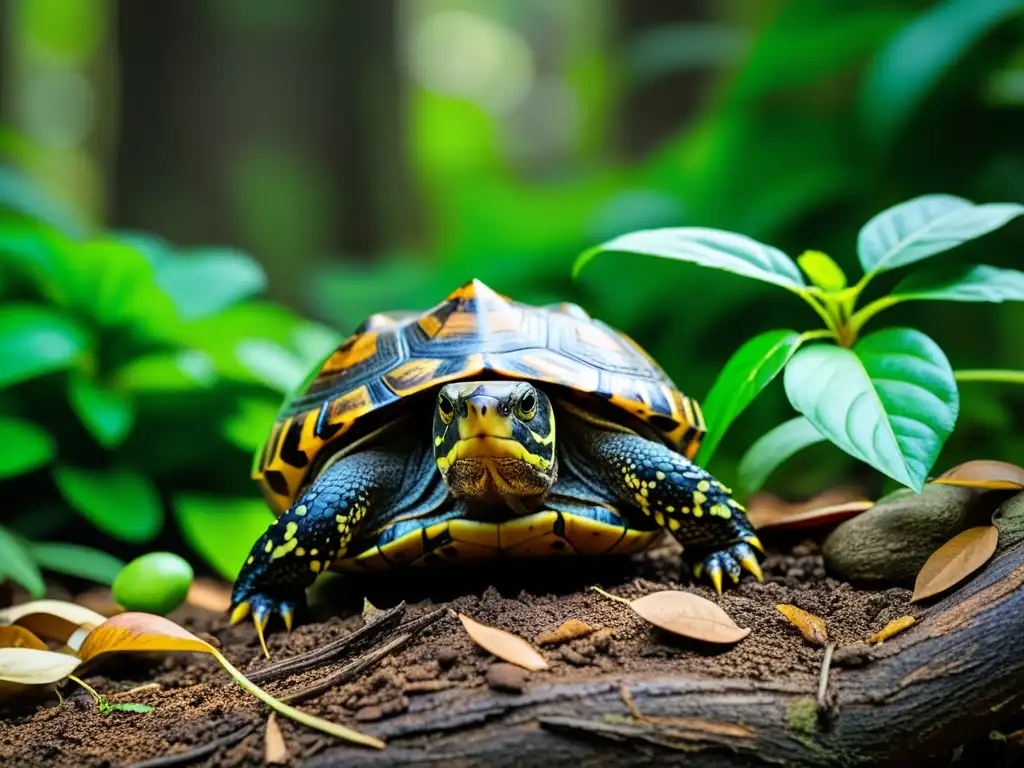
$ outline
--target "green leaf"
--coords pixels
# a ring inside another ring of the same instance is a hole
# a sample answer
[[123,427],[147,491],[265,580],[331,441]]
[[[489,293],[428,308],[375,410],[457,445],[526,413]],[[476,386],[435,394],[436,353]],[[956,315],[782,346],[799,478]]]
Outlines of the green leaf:
[[784,383],[791,404],[840,448],[914,490],[920,491],[945,441],[955,425],[959,402],[953,371],[941,349],[927,335],[911,329],[892,328],[862,338],[852,350],[822,344],[800,350],[786,367]]
[[183,494],[175,498],[174,508],[177,521],[186,540],[220,575],[229,580],[235,579],[249,554],[252,545],[274,521],[274,517],[262,500],[216,497]]
[[801,415],[779,425],[755,441],[740,460],[737,470],[739,484],[746,493],[754,493],[762,487],[773,471],[798,452],[809,446],[822,442],[826,439],[811,422]]
[[956,266],[918,272],[912,274],[897,284],[889,298],[896,300],[939,300],[969,302],[983,302],[1024,301],[1024,272],[1011,269],[1003,269],[985,265],[963,266]]
[[847,286],[847,277],[839,265],[826,254],[819,251],[807,250],[797,258],[797,262],[800,267],[814,285],[824,290],[834,292],[842,290]]
[[58,202],[26,176],[8,165],[0,166],[0,210],[6,209],[47,224],[70,236],[82,236],[85,232],[85,226],[75,213],[69,208]]
[[157,282],[172,298],[181,317],[187,320],[209,316],[263,290],[266,284],[266,277],[261,267],[247,255],[239,251],[226,249],[202,249],[186,254],[179,254],[162,262],[157,272]]
[[858,252],[861,265],[866,273],[875,273],[899,268],[953,248],[1001,227],[1024,212],[1024,206],[1014,203],[994,203],[977,205],[965,199],[949,195],[936,194],[918,197],[889,208],[870,219],[858,233]]
[[237,359],[257,379],[269,387],[283,393],[290,392],[302,382],[310,372],[308,367],[291,352],[277,344],[263,339],[248,339],[239,343],[236,348]]
[[56,445],[52,437],[44,430],[31,422],[11,417],[0,416],[0,479],[13,477],[32,471],[48,464],[56,454]]
[[47,308],[31,304],[8,304],[0,309],[0,387],[6,386],[72,366],[87,348],[88,340],[86,333],[72,321]]
[[261,448],[269,435],[279,410],[279,403],[262,398],[242,398],[237,403],[237,411],[226,419],[222,426],[222,434],[235,446],[246,452],[254,452]]
[[860,89],[859,108],[861,118],[870,135],[877,139],[888,139],[895,135],[944,75],[955,67],[967,50],[992,28],[1020,13],[1021,0],[946,0],[933,4],[915,18],[880,48],[868,67]]
[[133,392],[142,393],[185,391],[210,387],[217,381],[217,375],[209,356],[204,352],[197,350],[183,350],[179,352],[157,353],[138,358],[116,372],[113,377],[114,386]]
[[140,543],[152,540],[159,532],[163,524],[164,512],[158,492],[146,477],[126,468],[104,471],[79,469],[68,466],[57,466],[54,471],[54,479],[65,500],[101,531],[125,542]]
[[140,703],[128,702],[119,702],[111,705],[111,711],[126,711],[140,713],[148,713],[153,711],[153,706]]
[[43,569],[90,580],[109,586],[126,563],[105,552],[88,547],[60,542],[29,542],[28,549],[32,558]]
[[578,275],[586,264],[600,252],[620,252],[633,253],[689,262],[730,272],[796,290],[806,287],[803,278],[795,263],[782,251],[742,235],[721,230],[692,227],[643,230],[622,235],[583,253],[577,260],[573,269],[574,276]]
[[773,330],[761,334],[743,344],[732,356],[722,370],[702,404],[702,408],[708,429],[696,458],[697,463],[707,466],[717,446],[732,423],[785,366],[801,344],[800,334],[791,330]]
[[46,592],[45,584],[39,569],[32,560],[22,541],[8,530],[0,525],[0,583],[5,579],[9,579],[25,588],[33,598],[41,598]]
[[69,383],[69,400],[76,413],[89,431],[101,445],[108,449],[116,447],[122,443],[131,430],[134,418],[134,408],[130,397],[114,389],[104,387],[84,376],[73,376]]

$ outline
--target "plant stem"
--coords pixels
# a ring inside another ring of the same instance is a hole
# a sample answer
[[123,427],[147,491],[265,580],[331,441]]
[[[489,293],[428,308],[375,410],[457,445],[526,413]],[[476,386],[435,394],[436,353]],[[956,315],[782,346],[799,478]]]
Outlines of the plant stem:
[[800,334],[800,338],[801,344],[807,341],[818,339],[834,339],[835,337],[832,331],[824,329],[816,329],[818,330],[807,331]]
[[819,316],[823,321],[828,329],[832,337],[839,338],[839,333],[835,318],[817,298],[808,291],[800,290],[793,291],[802,298]]
[[1024,371],[992,369],[979,369],[975,370],[963,370],[954,372],[955,379],[959,382],[986,382],[1007,383],[1024,384]]
[[97,704],[103,701],[103,697],[93,688],[75,675],[68,675],[68,679],[72,680],[84,689],[96,700]]

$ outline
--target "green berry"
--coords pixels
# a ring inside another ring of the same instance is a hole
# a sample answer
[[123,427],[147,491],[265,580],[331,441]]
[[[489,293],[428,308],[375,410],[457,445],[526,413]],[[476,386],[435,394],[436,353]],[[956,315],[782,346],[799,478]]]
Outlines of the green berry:
[[194,575],[190,564],[179,556],[169,552],[152,552],[137,558],[126,565],[119,573],[113,582],[112,589],[114,599],[127,610],[165,615],[171,612],[185,600]]

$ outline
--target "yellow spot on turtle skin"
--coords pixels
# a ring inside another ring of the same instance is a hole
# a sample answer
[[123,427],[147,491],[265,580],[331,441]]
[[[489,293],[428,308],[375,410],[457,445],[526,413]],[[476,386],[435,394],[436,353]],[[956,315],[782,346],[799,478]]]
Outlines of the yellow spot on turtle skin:
[[697,491],[704,493],[710,490],[711,484],[706,480],[702,480],[697,483]]
[[654,513],[654,517],[656,522],[659,526],[665,526],[665,518],[662,512],[658,511]]
[[264,551],[269,554],[272,550],[274,546],[273,542],[268,540],[265,546]]
[[675,512],[675,507],[670,505],[665,508],[666,512],[670,514]]
[[695,506],[693,509],[693,513],[694,517],[698,518],[702,517],[703,513],[703,509],[699,506]]
[[321,563],[315,560],[310,562],[310,569],[315,573],[319,573],[321,569]]
[[710,509],[710,514],[718,516],[727,519],[731,518],[732,513],[728,506],[724,504],[715,504]]
[[314,548],[315,549],[311,549],[309,554],[312,556],[317,556],[318,554],[318,550]]
[[668,518],[668,526],[671,531],[677,531],[681,526],[681,521],[677,518]]
[[275,560],[285,556],[297,547],[297,540],[293,538],[285,543],[275,548],[271,555],[271,559]]
[[656,473],[656,479],[660,481],[665,479],[666,476],[664,472],[658,471]]
[[641,494],[645,499],[648,495],[648,488],[646,487],[642,487],[641,490]]
[[294,515],[301,517],[307,514],[307,509],[306,505],[302,504],[294,509]]
[[652,481],[648,483],[648,487],[649,489],[653,489],[656,487],[656,483],[653,481]]
[[340,515],[336,515],[336,522],[341,523],[343,523],[345,519],[344,517]]
[[293,521],[287,523],[286,530],[284,537],[285,541],[293,540],[298,529],[298,524]]
[[295,555],[300,557],[305,555],[306,553],[304,548],[300,547],[298,547],[295,551]]
[[695,508],[700,507],[708,500],[705,494],[699,490],[693,492],[692,496],[694,503]]
[[690,507],[685,507],[685,506],[680,508],[680,512],[683,514],[689,514],[691,511]]

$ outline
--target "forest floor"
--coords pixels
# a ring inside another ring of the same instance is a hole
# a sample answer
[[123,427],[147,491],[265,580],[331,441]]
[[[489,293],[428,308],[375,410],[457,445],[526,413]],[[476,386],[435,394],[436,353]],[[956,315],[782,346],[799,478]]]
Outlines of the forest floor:
[[[546,683],[637,672],[691,673],[802,685],[814,696],[825,651],[806,642],[774,606],[792,603],[825,619],[831,640],[839,647],[865,640],[891,620],[916,613],[909,589],[865,590],[826,577],[816,541],[795,539],[777,544],[763,565],[766,579],[762,585],[748,576],[718,599],[710,588],[679,580],[679,549],[670,541],[632,559],[508,561],[486,568],[396,573],[362,578],[333,577],[317,591],[312,617],[288,634],[279,628],[267,636],[274,663],[310,652],[359,629],[366,623],[360,611],[364,596],[382,610],[405,600],[407,620],[446,607],[452,608],[403,647],[348,681],[297,704],[301,709],[372,734],[378,725],[416,705],[416,696],[439,691],[491,686],[509,696]],[[257,766],[264,765],[267,712],[261,703],[240,689],[213,659],[193,653],[155,658],[115,656],[86,681],[112,700],[151,704],[152,713],[115,712],[102,717],[90,696],[73,683],[66,687],[64,701],[0,711],[0,766]],[[679,639],[650,626],[625,606],[589,589],[593,584],[627,599],[664,589],[684,589],[715,600],[750,635],[735,645],[715,646]],[[559,645],[541,647],[549,669],[528,673],[501,663],[470,641],[455,611],[531,640],[573,617],[600,631]],[[187,604],[170,616],[189,630],[218,644],[227,658],[249,675],[267,665],[250,621],[230,628],[224,614]],[[336,744],[333,738],[278,717],[290,764],[298,765]],[[961,759],[992,765],[1024,765],[1024,746],[993,738],[969,747]],[[262,685],[275,696],[306,687],[352,661],[351,657]]]

